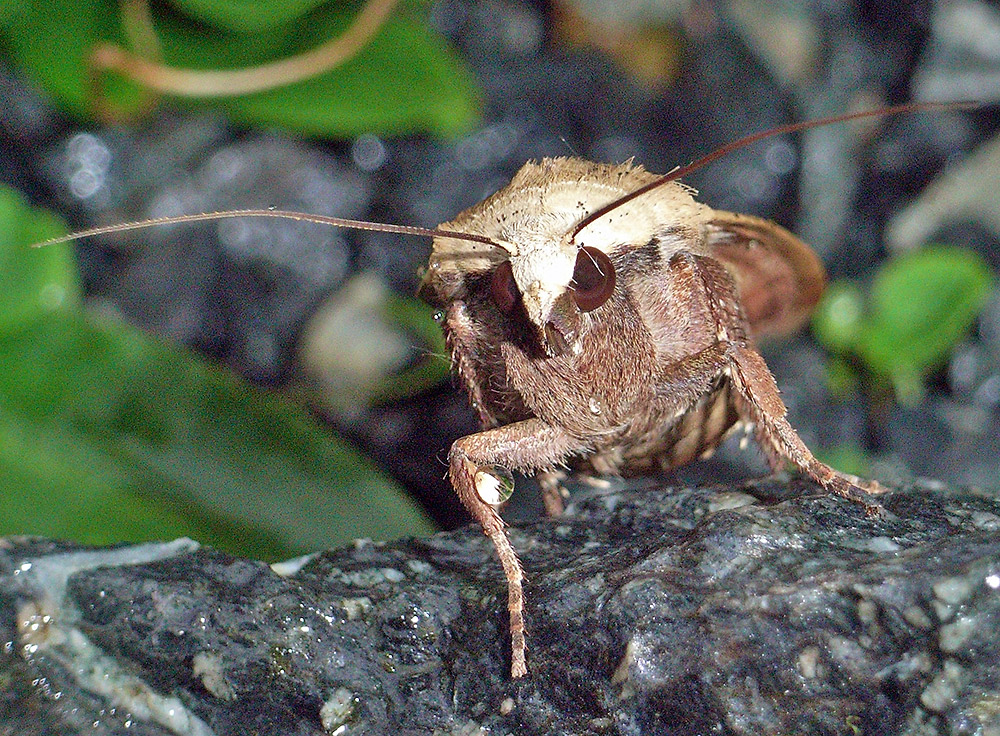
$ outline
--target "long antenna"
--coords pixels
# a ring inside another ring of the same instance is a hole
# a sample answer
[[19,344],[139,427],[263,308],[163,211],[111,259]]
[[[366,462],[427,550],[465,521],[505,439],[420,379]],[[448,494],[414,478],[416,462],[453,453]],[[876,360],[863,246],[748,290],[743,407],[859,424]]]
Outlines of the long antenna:
[[[426,237],[445,237],[503,248],[496,241],[481,235],[412,226],[386,224],[292,211],[269,209],[242,209],[155,218],[139,221],[88,228],[38,243],[33,247],[40,247],[81,238],[159,226],[246,217],[266,217],[304,221],[344,228]],[[573,239],[584,229],[613,210],[654,189],[694,171],[734,151],[769,137],[851,120],[933,110],[962,110],[977,108],[981,103],[972,101],[945,103],[912,103],[788,124],[746,136],[719,148],[685,166],[680,167],[594,211],[577,224],[572,234]]]
[[246,217],[268,217],[310,222],[344,228],[428,237],[444,237],[482,243],[495,247],[501,247],[488,237],[475,234],[411,226],[376,223],[358,220],[283,210],[261,209],[234,210],[153,218],[141,221],[93,227],[37,243],[32,247],[38,247],[65,242],[79,238],[148,228],[157,226],[219,220]]
[[572,234],[571,241],[583,230],[595,221],[603,217],[615,209],[669,182],[673,181],[737,150],[766,138],[832,124],[866,118],[890,116],[902,113],[938,110],[964,110],[977,108],[982,103],[975,101],[960,101],[958,102],[936,102],[910,103],[876,109],[793,123],[748,135],[720,147],[685,166],[680,167],[600,208],[591,213],[577,224]]

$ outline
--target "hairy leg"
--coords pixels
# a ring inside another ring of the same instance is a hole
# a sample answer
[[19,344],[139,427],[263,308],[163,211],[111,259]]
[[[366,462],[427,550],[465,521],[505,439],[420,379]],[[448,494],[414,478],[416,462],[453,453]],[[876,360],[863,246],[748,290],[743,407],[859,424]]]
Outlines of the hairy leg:
[[572,454],[583,451],[579,441],[537,419],[531,419],[463,437],[454,443],[449,454],[449,478],[462,503],[479,523],[494,545],[508,583],[508,604],[512,652],[511,673],[514,678],[527,674],[524,615],[523,570],[497,509],[504,499],[496,490],[503,484],[501,468],[529,473],[541,468],[549,468],[562,462]]

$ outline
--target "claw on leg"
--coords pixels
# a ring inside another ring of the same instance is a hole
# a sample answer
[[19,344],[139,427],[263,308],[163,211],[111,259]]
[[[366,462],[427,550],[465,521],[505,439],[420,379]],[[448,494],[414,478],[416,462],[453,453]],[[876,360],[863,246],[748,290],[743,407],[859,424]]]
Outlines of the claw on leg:
[[812,462],[806,467],[802,468],[807,474],[827,490],[864,507],[867,514],[872,517],[877,517],[883,514],[883,508],[866,490],[852,480],[851,478],[812,458]]

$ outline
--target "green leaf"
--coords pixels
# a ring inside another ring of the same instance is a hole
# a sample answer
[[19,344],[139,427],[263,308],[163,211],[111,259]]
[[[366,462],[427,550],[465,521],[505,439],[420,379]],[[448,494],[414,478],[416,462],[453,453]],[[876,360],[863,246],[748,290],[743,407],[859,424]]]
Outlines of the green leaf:
[[478,117],[479,103],[473,78],[442,39],[430,32],[425,25],[403,18],[394,18],[387,22],[385,28],[357,57],[319,77],[291,86],[219,102],[233,120],[248,125],[276,125],[308,135],[321,136],[352,135],[369,130],[384,134],[403,134],[425,129],[443,136],[456,135],[469,129]]
[[871,460],[862,448],[852,443],[844,443],[816,453],[817,459],[841,472],[861,477],[870,475]]
[[[238,33],[255,33],[284,25],[302,17],[311,11],[326,4],[329,0],[170,0],[170,4],[177,8],[182,14],[227,31]],[[359,6],[350,4],[346,6],[356,12]]]
[[988,298],[993,286],[993,276],[987,264],[974,252],[954,247],[936,246],[922,249],[893,260],[877,274],[872,284],[870,317],[861,335],[857,351],[872,370],[892,378],[893,382],[910,397],[915,397],[915,383],[945,360],[957,342],[965,335]]
[[441,357],[447,355],[447,349],[441,327],[434,319],[426,304],[410,297],[405,297],[389,292],[386,296],[385,312],[384,317],[414,336],[419,344],[426,347],[422,360],[396,375],[387,378],[377,399],[377,403],[384,403],[415,394],[441,383],[450,373],[450,360]]
[[[417,21],[398,10],[355,57],[315,78],[270,91],[238,97],[178,100],[178,104],[219,109],[240,125],[276,127],[315,136],[345,137],[367,132],[386,134],[428,131],[444,136],[459,133],[473,124],[478,113],[478,97],[472,75],[446,43],[421,20]],[[107,0],[32,0],[24,3],[17,22],[4,29],[6,43],[15,62],[76,115],[90,117],[86,59],[99,42],[124,44],[115,4]],[[156,26],[166,62],[177,67],[214,70],[249,67],[292,56],[339,36],[355,17],[357,7],[329,3],[290,22],[247,34],[210,30],[189,18],[166,15],[157,19]],[[142,97],[138,87],[114,76],[105,85],[113,106],[132,110]],[[289,15],[303,12],[305,0],[299,0]],[[217,6],[218,16],[232,16],[231,10]],[[207,1],[195,9],[206,14]]]
[[813,314],[812,321],[813,332],[819,342],[829,351],[839,354],[851,353],[856,347],[864,324],[864,297],[859,286],[852,282],[842,280],[831,283]]
[[101,447],[76,431],[50,421],[33,422],[5,410],[0,411],[0,506],[0,534],[32,534],[96,544],[175,538],[181,536],[193,537],[236,553],[275,558],[289,555],[293,552],[276,537],[258,529],[243,527],[171,495],[169,487],[159,488],[147,487]]
[[17,0],[0,0],[0,28],[6,27],[13,24],[19,16],[21,3]]
[[0,262],[0,333],[32,322],[42,315],[65,306],[73,306],[79,303],[79,285],[76,267],[70,244],[60,244],[43,248],[29,253],[26,246],[67,233],[66,226],[58,217],[44,210],[29,207],[21,194],[7,187],[0,188]]
[[[116,13],[106,0],[58,0],[48,3],[37,0],[24,0],[20,5],[18,21],[3,29],[5,45],[12,59],[32,79],[73,113],[85,119],[90,118],[90,110],[85,97],[87,88],[86,60],[94,45],[103,41],[121,42]],[[133,104],[137,93],[134,87],[119,84],[114,86],[114,99],[117,104]]]
[[[60,309],[5,322],[0,346],[0,534],[37,533],[95,543],[169,538],[183,534],[235,553],[275,559],[362,537],[384,538],[427,533],[433,529],[425,516],[397,486],[355,450],[331,437],[301,408],[273,394],[249,386],[228,371],[209,365],[187,350],[168,345],[118,323],[98,323],[74,309]],[[1,256],[12,269],[28,268],[31,260],[46,257],[46,250],[28,250],[23,243],[7,243]],[[29,209],[9,208],[1,233],[34,216]],[[1,310],[8,306],[3,292]]]

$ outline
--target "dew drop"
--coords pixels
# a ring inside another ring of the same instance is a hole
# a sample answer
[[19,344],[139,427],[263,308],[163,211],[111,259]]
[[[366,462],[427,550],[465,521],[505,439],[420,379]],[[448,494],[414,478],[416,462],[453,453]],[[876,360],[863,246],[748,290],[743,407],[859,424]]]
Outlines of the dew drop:
[[480,467],[474,475],[474,481],[476,493],[483,502],[492,506],[496,506],[505,502],[512,496],[514,488],[514,480],[511,472],[502,466],[492,465]]

